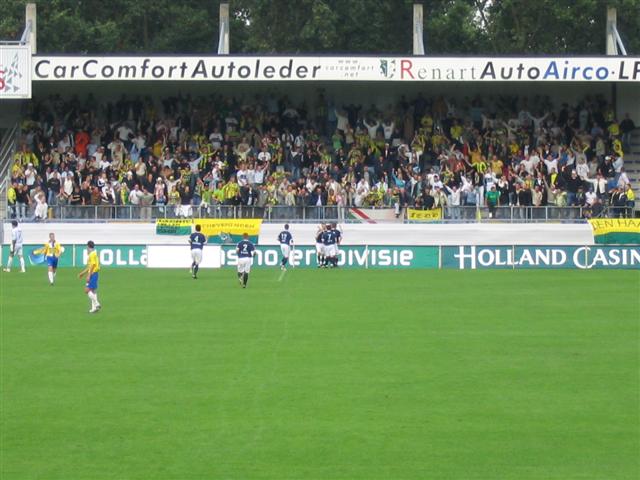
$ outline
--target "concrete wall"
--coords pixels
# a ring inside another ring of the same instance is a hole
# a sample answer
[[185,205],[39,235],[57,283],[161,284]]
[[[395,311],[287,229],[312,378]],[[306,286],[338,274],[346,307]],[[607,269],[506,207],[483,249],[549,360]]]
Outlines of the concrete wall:
[[[590,224],[474,224],[343,224],[343,245],[434,246],[449,245],[591,245],[595,242]],[[49,232],[55,232],[58,240],[63,244],[83,244],[92,239],[97,245],[142,244],[182,245],[187,246],[187,238],[183,236],[156,235],[154,224],[145,223],[133,224],[96,224],[53,223],[49,224],[22,224],[24,244],[36,244],[43,243],[47,240]],[[291,231],[296,245],[314,245],[317,226],[312,224],[291,224]],[[260,231],[259,245],[277,245],[277,235],[282,229],[282,225],[274,224],[263,224]],[[9,243],[11,229],[9,224],[3,224],[4,244]]]

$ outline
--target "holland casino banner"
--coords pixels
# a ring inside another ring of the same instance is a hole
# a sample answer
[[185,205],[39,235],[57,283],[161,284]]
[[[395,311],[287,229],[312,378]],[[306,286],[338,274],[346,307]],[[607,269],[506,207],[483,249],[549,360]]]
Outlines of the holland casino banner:
[[592,247],[588,246],[572,247],[560,246],[556,247],[550,246],[461,246],[457,247],[442,247],[441,256],[441,267],[457,269],[612,269],[640,269],[640,247],[636,246],[598,246]]
[[37,81],[112,80],[149,81],[345,81],[503,81],[640,82],[640,57],[389,57],[367,56],[356,57],[270,56],[98,56],[34,56],[33,61],[33,79]]

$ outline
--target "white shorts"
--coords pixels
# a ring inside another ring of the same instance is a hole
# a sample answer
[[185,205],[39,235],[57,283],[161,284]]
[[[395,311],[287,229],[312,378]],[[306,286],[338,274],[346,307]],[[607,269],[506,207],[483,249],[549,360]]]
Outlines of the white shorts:
[[238,258],[237,269],[238,273],[250,273],[250,271],[252,263],[252,258],[248,257],[240,257],[242,258]]
[[337,244],[331,244],[333,245],[329,245],[325,246],[325,255],[329,257],[336,257],[338,254],[338,248]]
[[290,245],[286,244],[280,244],[281,251],[282,255],[284,258],[288,258],[290,254],[291,249]]
[[202,258],[202,253],[203,253],[202,249],[191,249],[191,257],[193,261],[197,265],[201,264]]
[[13,253],[14,256],[22,257],[23,255],[23,246],[21,245],[16,245],[16,246]]
[[320,243],[316,243],[316,251],[318,255],[324,255],[325,253],[325,245]]

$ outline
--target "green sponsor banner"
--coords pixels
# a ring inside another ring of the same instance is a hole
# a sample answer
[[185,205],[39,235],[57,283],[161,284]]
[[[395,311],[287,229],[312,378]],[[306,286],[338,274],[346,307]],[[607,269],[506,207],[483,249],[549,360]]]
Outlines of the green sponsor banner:
[[[345,268],[438,268],[439,260],[439,248],[427,246],[409,247],[383,246],[346,246],[340,248],[338,266]],[[257,267],[275,267],[280,265],[281,253],[279,246],[256,246],[256,253],[254,257],[253,265]],[[316,248],[311,246],[295,247],[290,255],[290,262],[295,267],[317,267]],[[236,249],[232,247],[223,247],[221,254],[221,266],[233,266],[237,265]]]
[[[147,245],[98,245],[96,249],[102,266],[107,267],[146,267],[147,261]],[[81,245],[63,245],[64,250],[58,261],[58,268],[69,267],[82,267],[86,265],[88,254],[85,243]],[[46,267],[47,263],[44,255],[34,252],[42,247],[42,245],[30,245],[23,245],[23,254],[27,267]],[[8,246],[2,246],[2,266],[6,265],[8,260],[9,252]],[[17,257],[13,262],[13,268],[19,268]]]
[[[23,256],[25,260],[26,266],[38,267],[47,266],[46,257],[40,253],[36,253],[36,251],[42,248],[44,244],[30,244],[28,245],[23,245]],[[73,266],[73,245],[63,245],[64,250],[58,260],[58,267],[66,267]],[[7,264],[10,249],[8,245],[4,245],[2,248],[2,264],[3,266]],[[13,268],[19,268],[18,258],[13,259]]]
[[[146,245],[97,245],[96,249],[102,267],[146,267],[147,263],[147,249]],[[86,264],[88,253],[85,245],[77,245],[75,249],[75,266],[85,266]]]

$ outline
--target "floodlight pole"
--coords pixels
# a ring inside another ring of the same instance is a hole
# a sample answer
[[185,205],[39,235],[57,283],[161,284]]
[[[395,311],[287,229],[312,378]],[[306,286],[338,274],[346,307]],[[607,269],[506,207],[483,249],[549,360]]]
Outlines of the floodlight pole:
[[424,36],[423,4],[419,3],[413,3],[413,55],[425,55]]
[[218,51],[218,55],[229,54],[229,3],[221,3],[219,7],[219,32]]

